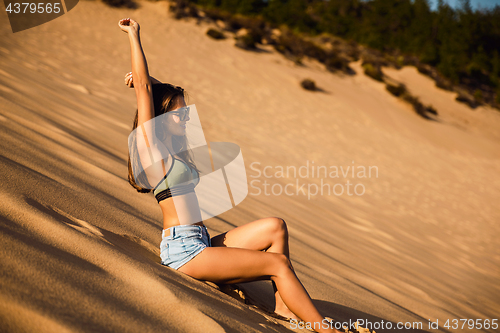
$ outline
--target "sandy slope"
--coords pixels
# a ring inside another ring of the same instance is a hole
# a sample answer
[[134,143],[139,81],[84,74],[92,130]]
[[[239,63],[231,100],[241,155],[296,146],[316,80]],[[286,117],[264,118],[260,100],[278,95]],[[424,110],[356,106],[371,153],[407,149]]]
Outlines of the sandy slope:
[[[500,196],[500,112],[487,108],[471,109],[454,101],[454,94],[437,89],[431,81],[410,67],[401,70],[385,69],[386,74],[406,84],[410,91],[439,111],[438,121],[423,120],[407,104],[391,96],[381,84],[363,76],[359,62],[351,65],[358,75],[347,77],[332,75],[312,61],[299,68],[267,47],[261,52],[248,52],[235,48],[232,39],[216,42],[203,35],[207,26],[169,18],[166,2],[142,2],[138,11],[111,9],[98,2],[81,2],[69,14],[35,28],[12,35],[5,13],[0,23],[0,163],[1,167],[0,214],[0,330],[16,332],[115,331],[132,332],[159,331],[219,332],[286,331],[256,310],[203,283],[159,265],[161,214],[153,196],[137,194],[126,182],[127,138],[135,109],[135,93],[123,85],[123,75],[131,68],[127,36],[116,26],[119,18],[132,17],[141,24],[142,39],[152,76],[186,87],[198,109],[208,141],[231,141],[242,147],[251,192],[242,205],[206,222],[212,235],[265,216],[280,216],[288,222],[291,239],[291,254],[294,268],[323,314],[340,319],[365,318],[374,321],[422,321],[427,332],[427,319],[444,321],[456,318],[498,318],[500,314],[500,255],[498,242],[500,210],[496,204]],[[314,166],[356,167],[356,173],[337,178],[321,175],[279,177],[278,167]],[[242,285],[254,302],[267,309],[273,305],[271,285],[261,282]],[[289,183],[312,187],[324,184],[324,194],[311,196],[289,189],[293,195],[264,195],[264,180],[277,191]],[[298,83],[305,77],[313,78],[324,92],[311,93],[301,89]],[[364,195],[348,195],[346,181],[364,186]],[[357,177],[359,169],[376,166],[370,178]],[[342,196],[325,192],[338,183],[337,194],[344,185]],[[270,178],[258,174],[267,166]]]

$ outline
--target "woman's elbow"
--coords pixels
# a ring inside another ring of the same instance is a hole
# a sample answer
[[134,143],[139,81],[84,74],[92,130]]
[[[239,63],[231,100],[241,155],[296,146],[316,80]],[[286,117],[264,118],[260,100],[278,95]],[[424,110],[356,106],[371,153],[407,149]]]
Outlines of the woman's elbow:
[[134,87],[136,91],[138,90],[142,90],[151,91],[152,89],[152,85],[150,81],[142,81],[136,83],[134,80]]

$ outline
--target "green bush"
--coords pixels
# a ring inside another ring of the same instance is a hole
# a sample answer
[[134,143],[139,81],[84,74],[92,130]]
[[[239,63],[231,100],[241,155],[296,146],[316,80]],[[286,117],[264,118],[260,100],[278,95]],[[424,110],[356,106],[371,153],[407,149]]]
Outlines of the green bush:
[[483,101],[483,95],[481,90],[480,89],[476,89],[474,92],[474,99],[477,104],[481,104]]
[[396,67],[399,69],[405,66],[405,57],[402,55],[400,55],[396,58],[395,63],[396,61]]
[[370,63],[366,63],[361,66],[364,68],[364,74],[378,81],[383,81],[383,74],[379,66],[374,66],[374,65]]

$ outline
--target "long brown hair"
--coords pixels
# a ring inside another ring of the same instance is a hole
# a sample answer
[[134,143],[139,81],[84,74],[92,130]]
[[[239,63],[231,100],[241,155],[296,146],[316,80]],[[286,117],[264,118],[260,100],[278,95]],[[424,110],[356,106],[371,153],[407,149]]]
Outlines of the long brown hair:
[[[172,110],[175,105],[177,98],[186,98],[187,95],[184,89],[180,87],[166,83],[152,84],[152,90],[154,109],[154,116],[156,117]],[[175,151],[178,151],[177,155],[193,169],[197,169],[193,161],[189,150],[186,136],[172,136],[172,144]],[[132,163],[135,165],[140,162],[135,159],[131,161],[130,153],[129,151],[128,160],[128,178],[129,182],[138,192],[147,193],[151,191],[151,189],[141,187],[136,183],[133,172]],[[136,129],[138,124],[138,110],[136,110],[132,131]]]

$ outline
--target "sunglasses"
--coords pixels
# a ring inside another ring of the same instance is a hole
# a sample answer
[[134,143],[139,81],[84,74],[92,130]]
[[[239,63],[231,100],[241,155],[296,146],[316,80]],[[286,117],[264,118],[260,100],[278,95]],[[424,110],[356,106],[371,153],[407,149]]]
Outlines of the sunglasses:
[[176,110],[170,111],[172,113],[178,116],[180,121],[182,121],[186,120],[189,115],[190,108],[188,107],[190,106],[184,106],[186,107],[182,107]]

